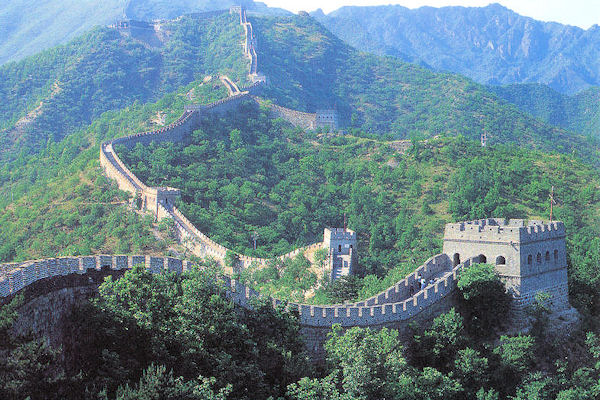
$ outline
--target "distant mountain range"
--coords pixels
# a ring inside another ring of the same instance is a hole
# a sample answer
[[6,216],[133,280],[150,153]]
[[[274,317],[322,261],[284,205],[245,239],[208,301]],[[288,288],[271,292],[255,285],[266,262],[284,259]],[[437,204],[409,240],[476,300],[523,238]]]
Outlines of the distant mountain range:
[[428,66],[436,70],[460,73],[484,84],[543,83],[562,93],[573,94],[600,83],[600,27],[596,25],[587,30],[551,22],[541,22],[518,14],[498,4],[480,8],[448,7],[438,8],[426,7],[411,9],[399,6],[357,7],[344,7],[327,15],[319,10],[311,14],[343,40],[359,49],[377,54],[394,56],[403,60]]
[[[327,15],[319,11],[312,13],[313,17],[342,39],[361,50],[391,56],[435,70],[456,72],[488,85],[496,95],[546,123],[579,133],[600,136],[600,87],[600,75],[600,28],[595,26],[586,31],[576,27],[537,21],[517,14],[499,5],[495,4],[481,8],[448,7],[442,8],[425,7],[413,10],[398,6],[364,7],[344,7]],[[0,64],[16,60],[65,42],[96,25],[106,25],[123,18],[146,20],[173,18],[185,14],[229,8],[240,0],[78,0],[39,0],[33,8],[27,0],[8,0],[0,4]],[[320,102],[339,101],[315,88],[316,92],[307,91],[302,99],[290,99],[290,105],[313,108]],[[241,0],[248,9],[259,14],[291,14],[284,10],[271,8],[251,0]],[[323,81],[316,78],[323,71],[317,70],[307,76],[304,85]],[[326,79],[331,79],[343,72],[339,68]],[[5,80],[11,81],[12,77],[4,75]],[[279,87],[287,85],[284,79]],[[6,121],[13,117],[5,114]]]
[[231,5],[244,4],[248,9],[263,13],[279,14],[287,12],[279,9],[269,8],[262,3],[258,3],[251,0],[37,0],[33,2],[29,0],[2,0],[0,4],[0,64],[18,60],[46,49],[64,43],[88,31],[93,27],[99,25],[107,25],[121,19],[128,18],[145,20],[174,18],[187,13],[210,11],[230,8]]

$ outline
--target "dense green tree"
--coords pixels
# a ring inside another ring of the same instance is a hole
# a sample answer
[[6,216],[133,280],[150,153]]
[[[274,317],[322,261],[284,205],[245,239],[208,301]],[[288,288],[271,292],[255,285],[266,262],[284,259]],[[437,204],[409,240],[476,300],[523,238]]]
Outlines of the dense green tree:
[[466,326],[468,331],[481,336],[493,334],[493,329],[501,325],[505,322],[510,306],[511,299],[498,275],[495,271],[493,265],[487,264],[474,264],[469,267],[462,270],[460,273],[457,285],[460,292],[460,297],[462,306],[461,309],[463,315],[467,321]]
[[414,337],[416,348],[414,352],[414,357],[417,362],[422,365],[429,365],[440,369],[447,370],[452,366],[459,350],[463,349],[467,342],[462,316],[453,308],[448,312],[435,317],[430,328],[425,330],[422,335],[417,335]]
[[330,366],[338,375],[345,393],[356,399],[370,399],[391,397],[396,389],[396,384],[402,384],[408,376],[408,367],[398,336],[398,332],[384,328],[378,331],[371,331],[370,329],[352,328],[344,332],[340,326],[334,325],[325,347],[327,352],[327,359]]
[[228,394],[231,390],[229,386],[214,392],[212,387],[215,383],[215,379],[200,378],[190,381],[184,381],[181,377],[175,378],[172,371],[167,373],[165,366],[159,366],[151,365],[145,370],[138,384],[133,388],[128,385],[119,388],[116,394],[115,400],[137,400],[141,399],[148,400],[226,400]]

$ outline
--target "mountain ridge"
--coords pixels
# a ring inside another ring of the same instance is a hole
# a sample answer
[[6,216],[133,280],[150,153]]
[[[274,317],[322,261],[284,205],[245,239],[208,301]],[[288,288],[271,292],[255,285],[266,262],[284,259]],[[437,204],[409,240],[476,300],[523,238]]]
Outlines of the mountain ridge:
[[423,7],[413,10],[398,5],[367,7],[346,6],[326,15],[322,12],[313,12],[313,16],[339,37],[361,50],[398,57],[406,61],[428,65],[433,69],[460,73],[484,84],[543,83],[558,91],[569,94],[578,92],[588,87],[600,84],[600,64],[595,56],[600,48],[600,28],[596,25],[587,30],[554,22],[544,22],[520,15],[498,4],[494,4],[484,7]]

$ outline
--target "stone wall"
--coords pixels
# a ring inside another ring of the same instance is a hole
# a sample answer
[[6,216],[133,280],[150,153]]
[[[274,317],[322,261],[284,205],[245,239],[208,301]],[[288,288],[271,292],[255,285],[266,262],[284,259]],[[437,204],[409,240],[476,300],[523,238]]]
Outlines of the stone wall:
[[[377,296],[377,302],[369,300],[361,303],[318,306],[292,303],[285,305],[289,310],[299,312],[301,327],[329,328],[337,323],[344,327],[361,326],[378,326],[410,320],[446,297],[455,289],[459,271],[463,268],[470,266],[477,259],[470,259],[437,277],[434,283],[426,285],[407,298],[395,297],[396,287],[403,285],[405,281],[414,279],[414,273],[388,290],[394,295],[386,297]],[[135,265],[142,265],[152,273],[161,273],[172,272],[180,274],[190,269],[192,265],[190,261],[167,257],[119,255],[99,255],[82,257],[68,257],[31,261],[11,265],[12,269],[0,276],[0,297],[7,297],[40,280],[55,277],[62,277],[73,274],[84,274],[91,270],[99,271],[104,269],[121,270],[128,269]],[[248,308],[251,298],[260,296],[259,293],[229,277],[223,277],[228,295],[236,304]],[[443,256],[439,255],[429,260],[419,271],[426,272],[438,267],[442,264]],[[273,305],[281,304],[281,300],[271,299]]]
[[446,225],[443,251],[456,261],[463,257],[479,256],[482,261],[493,265],[508,289],[516,300],[514,304],[518,313],[534,301],[536,294],[543,291],[553,295],[551,303],[554,311],[560,311],[569,308],[566,290],[567,286],[567,268],[565,238],[566,234],[564,224],[560,222],[545,223],[533,220],[526,223],[522,220],[485,219]]
[[273,118],[280,118],[289,122],[293,125],[300,128],[304,130],[314,130],[316,127],[316,114],[306,113],[287,108],[274,104],[270,104],[266,107],[268,107]]

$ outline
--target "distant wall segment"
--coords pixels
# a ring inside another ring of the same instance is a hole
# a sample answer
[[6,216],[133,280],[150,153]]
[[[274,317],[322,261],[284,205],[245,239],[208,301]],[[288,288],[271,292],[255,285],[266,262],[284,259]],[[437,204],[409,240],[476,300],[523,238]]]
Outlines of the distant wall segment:
[[[130,149],[139,143],[147,146],[151,143],[174,142],[181,141],[198,127],[203,116],[211,114],[222,114],[228,112],[235,111],[243,101],[253,99],[247,91],[207,105],[195,105],[187,106],[183,115],[175,123],[157,130],[128,136],[103,143],[100,150],[100,162],[108,177],[116,181],[120,189],[129,192],[132,196],[134,201],[140,201],[142,209],[150,211],[158,221],[168,217],[174,221],[177,235],[181,243],[185,245],[196,255],[200,257],[211,257],[223,263],[228,249],[212,240],[206,235],[199,231],[174,205],[180,194],[179,189],[163,187],[149,187],[130,171],[114,151],[114,145],[122,145]],[[239,268],[247,268],[253,264],[264,265],[270,260],[239,255]],[[294,257],[308,248],[301,248],[279,257],[280,259]]]

